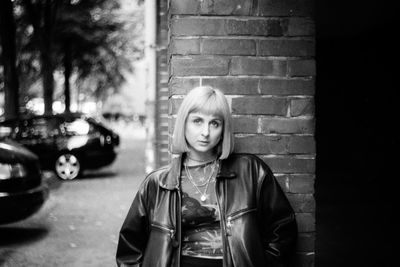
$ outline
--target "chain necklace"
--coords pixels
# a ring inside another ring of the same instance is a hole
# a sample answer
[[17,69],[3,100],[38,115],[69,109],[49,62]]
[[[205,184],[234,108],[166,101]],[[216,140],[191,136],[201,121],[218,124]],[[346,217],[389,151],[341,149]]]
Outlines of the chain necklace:
[[204,193],[202,193],[198,186],[201,186],[196,184],[194,181],[194,180],[189,171],[187,164],[185,164],[185,170],[187,174],[189,180],[193,185],[197,191],[198,191],[201,196],[200,199],[202,202],[206,201],[208,197],[207,193],[208,187],[215,170],[215,166],[217,165],[215,161],[214,162],[210,175],[207,180],[206,185],[206,187]]

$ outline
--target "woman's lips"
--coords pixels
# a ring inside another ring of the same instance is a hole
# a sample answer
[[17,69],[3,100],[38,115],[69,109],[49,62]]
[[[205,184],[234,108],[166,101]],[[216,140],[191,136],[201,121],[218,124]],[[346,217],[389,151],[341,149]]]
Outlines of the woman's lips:
[[209,143],[209,141],[197,141],[202,145],[208,145]]

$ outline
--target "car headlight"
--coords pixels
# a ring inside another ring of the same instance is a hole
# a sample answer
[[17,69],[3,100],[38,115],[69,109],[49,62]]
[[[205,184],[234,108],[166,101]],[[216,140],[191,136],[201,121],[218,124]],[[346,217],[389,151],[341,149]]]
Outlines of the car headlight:
[[0,180],[3,180],[13,178],[21,178],[26,176],[27,172],[25,168],[22,164],[18,163],[14,164],[2,163],[0,163]]

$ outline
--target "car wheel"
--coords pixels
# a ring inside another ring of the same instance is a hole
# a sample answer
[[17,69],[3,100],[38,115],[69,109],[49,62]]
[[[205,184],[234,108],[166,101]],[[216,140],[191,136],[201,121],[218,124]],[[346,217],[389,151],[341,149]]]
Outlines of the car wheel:
[[62,154],[56,159],[54,169],[55,172],[58,177],[63,180],[71,180],[76,178],[80,175],[81,171],[81,164],[78,158],[73,154],[69,153],[65,153],[63,154]]

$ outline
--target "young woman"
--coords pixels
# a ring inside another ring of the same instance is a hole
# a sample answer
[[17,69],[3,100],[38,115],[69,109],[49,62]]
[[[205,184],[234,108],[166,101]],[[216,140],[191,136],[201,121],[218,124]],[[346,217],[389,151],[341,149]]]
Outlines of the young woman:
[[117,265],[122,266],[181,266],[185,267],[206,266],[233,266],[238,267],[255,266],[280,266],[287,261],[295,243],[297,232],[297,227],[293,210],[268,166],[256,156],[249,154],[233,154],[233,136],[231,115],[227,99],[220,91],[211,87],[198,87],[191,90],[182,103],[177,115],[172,142],[173,157],[170,165],[150,173],[143,182],[139,189],[121,229],[117,253]]

